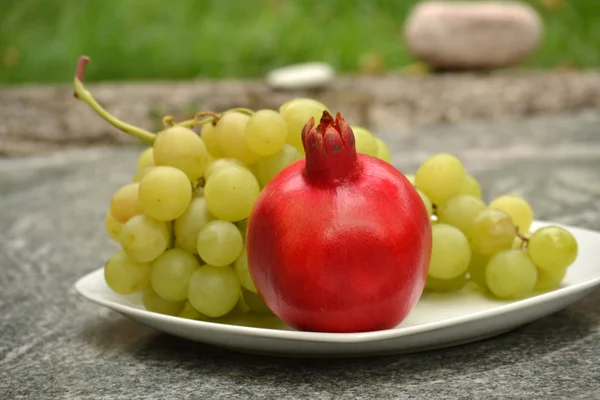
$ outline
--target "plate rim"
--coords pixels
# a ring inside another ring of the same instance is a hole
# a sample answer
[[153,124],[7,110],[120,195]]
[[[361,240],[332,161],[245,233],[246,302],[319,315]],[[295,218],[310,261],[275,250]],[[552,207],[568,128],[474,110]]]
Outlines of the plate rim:
[[[269,339],[310,342],[339,343],[360,343],[380,341],[415,335],[496,317],[522,309],[527,309],[551,300],[556,300],[590,290],[600,285],[600,275],[586,281],[529,297],[521,300],[509,301],[496,307],[446,319],[403,328],[394,328],[376,331],[347,333],[313,332],[307,331],[261,328],[190,319],[156,313],[128,305],[126,305],[102,298],[85,289],[85,283],[99,275],[102,275],[103,266],[87,273],[78,279],[73,286],[77,294],[89,301],[120,313],[130,318],[154,319],[163,323],[184,326],[188,328],[201,328],[206,331],[258,337]],[[551,224],[586,233],[596,235],[600,245],[600,231],[557,223],[535,220],[534,224],[542,226]]]

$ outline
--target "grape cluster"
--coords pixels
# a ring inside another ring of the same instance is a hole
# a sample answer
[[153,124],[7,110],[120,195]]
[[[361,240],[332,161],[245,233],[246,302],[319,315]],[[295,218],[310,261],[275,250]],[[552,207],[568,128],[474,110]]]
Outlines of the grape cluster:
[[487,204],[482,200],[481,187],[475,178],[466,171],[461,161],[451,154],[441,153],[432,156],[421,164],[414,175],[407,175],[420,195],[432,218],[432,250],[430,266],[426,283],[426,290],[445,292],[457,291],[471,281],[484,292],[500,299],[512,300],[526,297],[538,292],[548,291],[558,287],[578,255],[578,243],[570,232],[560,226],[545,226],[534,232],[529,232],[534,218],[532,206],[522,197],[511,194],[501,195]]
[[[233,109],[220,114],[203,113],[191,120],[178,123],[165,117],[166,128],[153,137],[153,145],[140,153],[132,180],[114,192],[105,220],[107,233],[122,247],[105,263],[104,274],[106,283],[115,292],[123,295],[141,292],[142,303],[148,311],[194,319],[220,318],[235,311],[268,311],[258,294],[249,272],[245,247],[247,219],[262,189],[283,169],[303,157],[304,151],[301,141],[301,130],[311,117],[318,121],[327,107],[314,99],[297,98],[284,103],[278,110],[263,109],[259,110]],[[363,127],[354,126],[357,151],[390,162],[390,154],[386,145]],[[201,126],[200,135],[193,130],[193,126]]]

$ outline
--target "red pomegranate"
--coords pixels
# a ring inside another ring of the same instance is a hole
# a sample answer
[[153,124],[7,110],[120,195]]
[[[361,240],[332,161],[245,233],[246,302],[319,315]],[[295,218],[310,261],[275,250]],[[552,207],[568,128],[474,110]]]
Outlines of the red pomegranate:
[[249,219],[247,234],[247,252],[249,269],[257,289],[267,305],[282,321],[299,330],[327,332],[361,332],[389,329],[403,321],[419,299],[424,287],[431,251],[431,226],[427,212],[418,194],[408,180],[390,164],[373,157],[356,153],[354,135],[350,127],[338,112],[335,119],[325,110],[318,126],[312,117],[301,132],[306,157],[283,170],[264,188]]

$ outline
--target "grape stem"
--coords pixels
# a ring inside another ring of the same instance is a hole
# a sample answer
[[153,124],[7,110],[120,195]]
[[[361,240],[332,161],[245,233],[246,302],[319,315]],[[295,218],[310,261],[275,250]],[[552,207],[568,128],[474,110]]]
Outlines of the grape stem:
[[[203,111],[196,114],[192,119],[181,122],[176,125],[187,127],[189,128],[202,125],[209,123],[216,125],[220,118],[221,118],[227,113],[233,112],[237,112],[242,113],[248,115],[252,115],[255,113],[251,110],[246,108],[232,108],[221,113],[217,113],[210,111]],[[210,118],[201,119],[199,118],[208,116]]]
[[90,60],[90,58],[86,56],[82,56],[78,59],[74,81],[74,97],[82,101],[88,105],[99,115],[104,119],[117,128],[147,143],[152,144],[155,138],[155,134],[127,123],[113,116],[100,105],[86,89],[83,83],[85,71],[87,64]]
[[517,227],[516,230],[516,235],[522,240],[521,247],[522,248],[527,244],[529,243],[529,238],[521,233],[519,231]]

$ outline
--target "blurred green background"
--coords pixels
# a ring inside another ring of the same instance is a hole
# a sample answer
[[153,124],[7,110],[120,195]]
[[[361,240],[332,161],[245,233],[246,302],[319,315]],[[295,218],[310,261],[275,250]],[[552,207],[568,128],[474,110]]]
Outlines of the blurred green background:
[[[262,76],[271,69],[291,63],[313,60],[329,62],[340,72],[356,73],[361,71],[366,57],[392,71],[414,62],[401,42],[402,23],[417,0],[101,0],[0,0],[0,83],[36,82],[41,83],[70,82],[78,55],[85,54],[92,56],[92,61],[86,79],[90,81],[246,77]],[[600,0],[528,0],[543,16],[546,33],[543,45],[527,63],[529,67],[552,68],[560,67],[587,68],[600,66]]]

